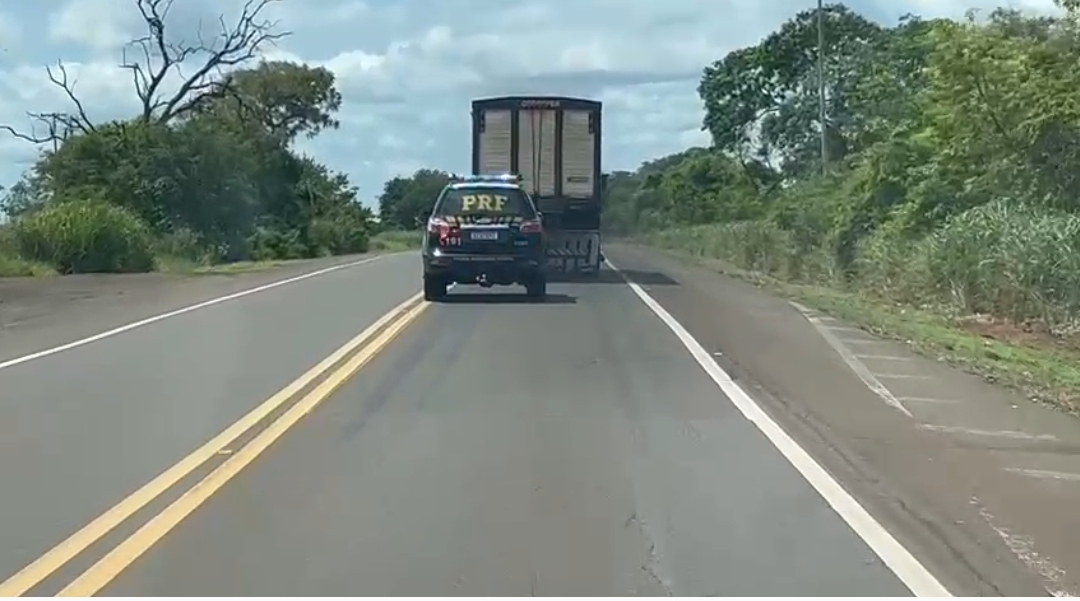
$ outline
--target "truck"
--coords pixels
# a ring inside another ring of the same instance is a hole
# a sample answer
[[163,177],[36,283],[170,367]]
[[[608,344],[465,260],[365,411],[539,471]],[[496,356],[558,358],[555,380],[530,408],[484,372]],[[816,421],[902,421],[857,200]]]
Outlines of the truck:
[[472,172],[474,176],[499,173],[516,174],[541,214],[546,244],[547,270],[595,277],[599,272],[602,261],[600,222],[605,179],[601,167],[602,103],[591,99],[553,96],[505,96],[472,100]]

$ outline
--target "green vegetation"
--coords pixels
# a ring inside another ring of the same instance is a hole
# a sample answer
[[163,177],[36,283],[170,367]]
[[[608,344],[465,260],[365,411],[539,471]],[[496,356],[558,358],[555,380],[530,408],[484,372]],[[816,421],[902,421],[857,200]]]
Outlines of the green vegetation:
[[[836,3],[825,8],[827,123],[818,118],[815,11],[799,13],[756,46],[736,50],[706,68],[699,87],[713,147],[687,151],[644,164],[635,172],[612,173],[605,201],[608,232],[724,265],[775,289],[868,324],[1023,387],[1041,397],[1074,407],[1080,393],[1080,290],[1080,87],[1080,1],[1059,0],[1057,16],[1032,16],[1003,8],[959,22],[906,17],[894,26],[881,26]],[[822,126],[829,160],[824,171],[819,157]]]
[[[374,226],[371,211],[363,207],[347,177],[293,151],[291,143],[300,136],[312,137],[338,124],[334,117],[342,102],[330,70],[287,62],[251,62],[261,47],[285,35],[260,15],[272,0],[250,2],[241,16],[214,39],[190,45],[168,36],[167,2],[140,0],[139,8],[147,26],[147,36],[133,41],[121,67],[131,71],[140,112],[126,121],[94,123],[78,100],[62,63],[48,72],[51,81],[72,98],[72,113],[31,114],[41,136],[2,126],[8,133],[44,148],[37,162],[4,196],[1,207],[9,221],[0,226],[0,276],[85,272],[125,272],[187,268],[238,262],[268,262],[367,251]],[[161,81],[174,72],[191,75],[170,93]]]
[[451,174],[439,170],[421,169],[408,177],[396,177],[385,183],[383,192],[378,199],[380,216],[385,227],[408,231],[413,231],[422,229],[432,208],[433,200],[443,188],[450,182]]
[[420,248],[422,241],[422,231],[417,229],[412,230],[390,230],[381,232],[372,237],[371,244],[371,250],[375,251],[394,252]]

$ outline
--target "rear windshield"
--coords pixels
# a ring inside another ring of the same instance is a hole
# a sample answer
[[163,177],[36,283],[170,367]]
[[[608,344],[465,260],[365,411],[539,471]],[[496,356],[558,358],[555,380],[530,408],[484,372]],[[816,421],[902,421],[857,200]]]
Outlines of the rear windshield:
[[436,209],[436,215],[464,215],[469,214],[510,215],[529,218],[535,216],[535,210],[527,196],[521,189],[512,188],[475,187],[477,188],[452,188],[447,190]]

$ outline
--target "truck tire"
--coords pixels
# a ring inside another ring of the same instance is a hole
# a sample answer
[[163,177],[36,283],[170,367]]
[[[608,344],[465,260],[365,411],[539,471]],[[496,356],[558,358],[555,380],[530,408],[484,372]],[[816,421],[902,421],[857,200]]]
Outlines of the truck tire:
[[543,299],[546,295],[546,286],[547,282],[545,276],[534,276],[527,281],[526,285],[526,293],[529,298],[536,299]]
[[423,283],[424,301],[436,301],[441,300],[446,296],[447,290],[447,285],[444,280],[437,278],[424,276]]

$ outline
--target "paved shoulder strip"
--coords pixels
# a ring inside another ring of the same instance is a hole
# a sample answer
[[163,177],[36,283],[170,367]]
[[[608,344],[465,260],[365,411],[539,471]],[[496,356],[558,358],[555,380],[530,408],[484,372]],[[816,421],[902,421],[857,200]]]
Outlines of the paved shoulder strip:
[[369,263],[390,255],[379,255],[363,259],[333,266],[227,295],[140,320],[97,334],[54,347],[5,361],[0,362],[0,370],[8,368],[59,353],[174,317],[208,307],[307,279]]
[[713,359],[685,328],[638,284],[634,282],[609,261],[605,260],[606,264],[623,278],[636,295],[667,325],[697,362],[744,416],[757,427],[792,465],[916,597],[949,597],[953,596],[927,569],[815,460],[770,417]]

